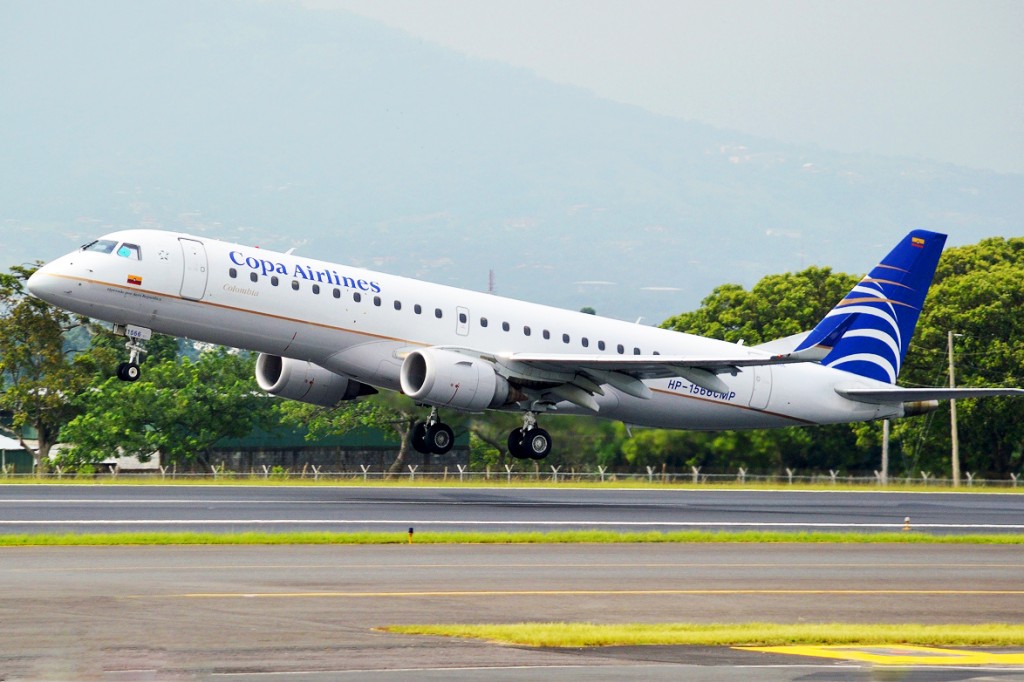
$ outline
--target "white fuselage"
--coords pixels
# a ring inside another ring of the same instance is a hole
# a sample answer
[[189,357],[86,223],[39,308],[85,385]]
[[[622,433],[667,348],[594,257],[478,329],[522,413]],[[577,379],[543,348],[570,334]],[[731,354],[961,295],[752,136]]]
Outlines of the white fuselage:
[[[310,362],[369,385],[399,391],[402,361],[410,351],[426,347],[459,347],[497,356],[514,353],[727,356],[756,351],[720,341],[306,258],[206,238],[162,231],[126,230],[103,238],[139,246],[142,256],[79,250],[47,264],[33,277],[32,290],[46,300],[83,315],[123,325],[136,325],[156,332]],[[901,415],[901,404],[875,405],[848,400],[835,393],[836,387],[873,387],[878,382],[812,363],[756,366],[720,375],[729,391],[711,392],[681,378],[647,380],[653,397],[643,400],[605,385],[604,395],[596,395],[599,416],[645,426],[688,429],[757,428],[870,420]],[[558,413],[591,413],[568,402],[560,402]]]

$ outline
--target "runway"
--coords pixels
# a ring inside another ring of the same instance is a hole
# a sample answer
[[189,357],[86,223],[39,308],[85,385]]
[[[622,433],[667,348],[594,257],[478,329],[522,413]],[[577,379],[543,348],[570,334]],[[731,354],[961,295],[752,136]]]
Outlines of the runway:
[[[382,633],[374,628],[403,623],[552,621],[633,622],[1018,622],[1024,609],[1024,547],[974,545],[684,545],[413,545],[392,546],[0,548],[0,621],[7,626],[0,642],[0,677],[39,679],[243,679],[498,680],[707,679],[872,679],[872,666],[736,650],[681,647],[619,647],[579,650],[548,650]],[[962,672],[956,680],[999,671]]]
[[[1024,609],[1024,547],[984,545],[813,545],[789,544],[254,546],[0,548],[0,679],[153,680],[516,680],[725,680],[748,677],[764,680],[875,680],[872,664],[719,648],[655,647],[550,650],[384,633],[374,628],[405,623],[552,621],[631,622],[1019,622]],[[810,493],[747,491],[413,488],[0,485],[0,532],[148,530],[395,530],[522,530],[579,528],[664,529],[684,528],[893,529],[908,515],[923,532],[1016,532],[1024,515],[1024,496],[927,493]],[[1021,669],[977,666],[955,672],[917,668],[900,680],[1021,679]]]
[[578,529],[645,530],[707,529],[848,530],[900,530],[908,516],[915,531],[937,533],[1024,532],[1024,494],[751,491],[738,490],[519,488],[292,486],[0,485],[0,533],[184,530],[234,531],[245,530],[384,530],[505,530],[509,531]]

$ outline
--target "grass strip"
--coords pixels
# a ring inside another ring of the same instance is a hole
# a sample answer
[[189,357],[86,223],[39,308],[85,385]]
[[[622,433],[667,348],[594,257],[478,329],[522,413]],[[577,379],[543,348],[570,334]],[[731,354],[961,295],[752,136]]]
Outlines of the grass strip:
[[[675,531],[616,532],[603,530],[580,530],[575,531],[525,532],[416,532],[413,539],[414,544],[579,544],[668,543],[754,543],[909,544],[986,544],[1017,545],[1024,544],[1024,535],[1015,534],[961,535],[935,535],[913,532],[893,532],[863,533],[856,532],[704,531],[697,530]],[[0,534],[0,547],[23,546],[103,546],[136,545],[371,545],[409,544],[407,529],[394,532],[181,532],[55,533],[23,534]]]
[[1024,646],[1024,624],[1007,624],[1003,623],[928,625],[912,624],[858,624],[840,623],[806,624],[744,623],[737,624],[647,623],[621,624],[563,623],[396,625],[384,627],[379,630],[395,633],[479,639],[498,643],[542,647],[576,647],[666,645],[723,646],[842,645],[995,646]]

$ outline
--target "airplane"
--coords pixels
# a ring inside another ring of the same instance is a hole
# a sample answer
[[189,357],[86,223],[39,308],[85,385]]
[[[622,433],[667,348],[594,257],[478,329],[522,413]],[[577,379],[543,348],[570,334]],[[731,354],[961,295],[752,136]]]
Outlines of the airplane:
[[551,435],[537,423],[542,414],[592,414],[635,426],[698,430],[747,429],[854,422],[912,416],[936,409],[939,400],[1024,394],[1015,388],[904,388],[895,384],[947,236],[924,230],[912,230],[811,331],[756,346],[748,346],[551,307],[183,233],[136,228],[107,234],[39,268],[26,283],[31,294],[61,308],[113,324],[114,331],[127,337],[128,360],[117,368],[121,380],[137,381],[146,340],[155,332],[257,352],[256,381],[270,395],[331,407],[385,390],[400,391],[430,412],[414,426],[413,447],[423,453],[448,453],[454,442],[453,430],[439,418],[440,408],[475,413],[500,409],[521,413],[523,424],[508,435],[508,452],[520,459],[543,459],[552,449]]

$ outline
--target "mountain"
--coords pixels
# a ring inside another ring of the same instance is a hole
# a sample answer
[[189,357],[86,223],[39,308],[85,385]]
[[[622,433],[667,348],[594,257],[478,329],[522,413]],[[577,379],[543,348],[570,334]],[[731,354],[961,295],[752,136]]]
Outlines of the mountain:
[[0,251],[10,264],[53,257],[105,231],[135,226],[164,227],[284,250],[485,291],[493,269],[497,293],[572,308],[592,306],[601,314],[653,323],[694,306],[718,283],[752,284],[763,275],[820,264],[859,273],[912,226],[950,233],[950,244],[970,243],[987,236],[1020,234],[1024,226],[1024,178],[911,159],[842,154],[760,139],[603,100],[585,91],[544,81],[526,71],[462,56],[353,15],[272,2],[125,1],[94,3],[10,0],[0,10],[0,87],[4,104],[0,109]]

